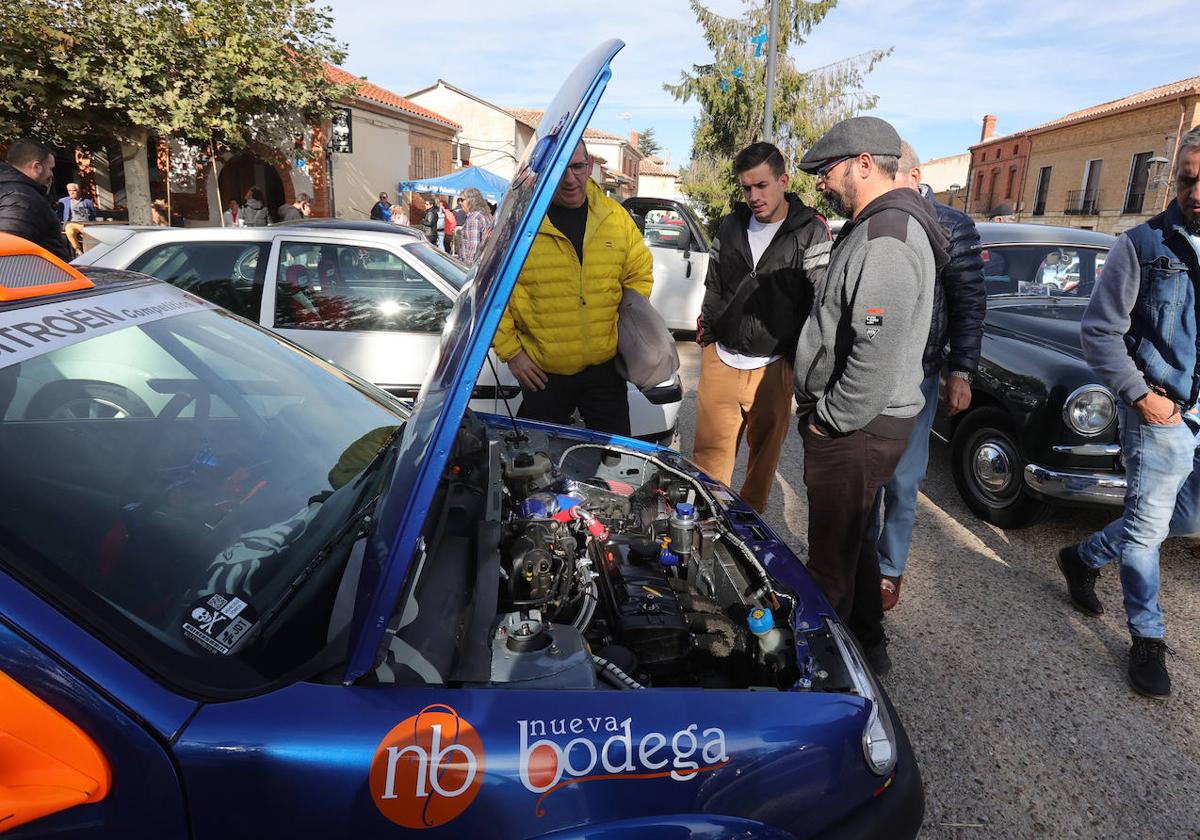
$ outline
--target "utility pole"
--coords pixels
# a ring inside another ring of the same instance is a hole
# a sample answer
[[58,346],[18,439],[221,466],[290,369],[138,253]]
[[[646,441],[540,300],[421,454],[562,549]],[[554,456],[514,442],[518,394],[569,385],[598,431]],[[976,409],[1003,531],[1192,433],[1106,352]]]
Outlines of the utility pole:
[[765,142],[774,142],[773,115],[773,105],[776,77],[776,48],[778,24],[778,0],[770,0],[770,12],[767,49],[766,90],[766,96],[763,138]]

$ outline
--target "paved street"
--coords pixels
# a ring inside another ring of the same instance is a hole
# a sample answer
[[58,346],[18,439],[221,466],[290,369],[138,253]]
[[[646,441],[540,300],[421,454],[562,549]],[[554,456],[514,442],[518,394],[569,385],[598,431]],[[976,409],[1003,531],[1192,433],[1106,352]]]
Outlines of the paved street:
[[[1175,657],[1167,656],[1176,695],[1165,703],[1141,699],[1126,686],[1125,669],[1129,644],[1116,569],[1105,569],[1097,589],[1108,612],[1098,620],[1084,617],[1070,608],[1054,558],[1056,549],[1107,523],[1109,510],[1058,510],[1048,521],[1025,531],[1003,531],[977,520],[959,499],[947,464],[948,446],[934,443],[900,604],[887,618],[894,668],[885,682],[917,751],[926,788],[925,838],[992,837],[1193,837],[1200,834],[1198,709],[1200,705],[1200,587],[1195,576],[1200,545],[1176,540],[1165,546],[1162,567],[1164,609]],[[807,519],[800,438],[792,433],[787,442],[766,520],[801,556],[805,556]],[[686,397],[676,445],[687,453],[692,440],[699,353],[695,343],[679,342]]]

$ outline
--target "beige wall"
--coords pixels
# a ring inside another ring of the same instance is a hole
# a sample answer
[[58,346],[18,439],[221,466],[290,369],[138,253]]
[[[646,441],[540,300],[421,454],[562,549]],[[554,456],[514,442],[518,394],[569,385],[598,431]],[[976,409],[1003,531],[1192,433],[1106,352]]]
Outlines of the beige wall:
[[683,200],[683,195],[678,186],[678,179],[674,176],[651,175],[641,174],[638,180],[637,196],[675,200]]
[[959,155],[936,159],[921,164],[921,179],[923,183],[928,184],[934,193],[941,193],[947,190],[953,183],[965,188],[970,164],[970,154],[964,153]]
[[337,218],[356,219],[367,218],[379,192],[387,192],[391,200],[395,202],[398,182],[412,177],[410,165],[413,148],[436,149],[440,157],[440,174],[448,174],[450,170],[454,130],[448,126],[443,127],[359,107],[352,107],[353,154],[333,154],[334,211]]
[[515,174],[516,164],[533,134],[533,129],[519,123],[507,113],[463,95],[440,84],[432,89],[413,95],[409,99],[462,125],[460,140],[471,146],[471,163],[508,180]]
[[[1080,124],[1054,129],[1032,135],[1032,145],[1024,192],[1025,199],[1021,221],[1089,228],[1117,234],[1158,213],[1172,194],[1169,182],[1158,188],[1148,185],[1141,214],[1124,214],[1124,210],[1133,158],[1137,153],[1148,152],[1155,156],[1172,157],[1180,125],[1181,106],[1178,101],[1096,118]],[[1097,215],[1067,214],[1068,192],[1083,189],[1086,163],[1094,159],[1102,160]],[[1033,216],[1039,172],[1046,166],[1052,167],[1044,215]],[[1184,102],[1184,131],[1200,123],[1199,98],[1194,96]]]

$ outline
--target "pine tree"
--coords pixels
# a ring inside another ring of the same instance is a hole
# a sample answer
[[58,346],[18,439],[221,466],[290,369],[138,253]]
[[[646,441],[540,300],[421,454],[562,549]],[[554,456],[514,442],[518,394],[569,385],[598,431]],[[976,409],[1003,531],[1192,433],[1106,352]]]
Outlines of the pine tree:
[[[763,138],[766,85],[766,54],[756,56],[753,39],[768,27],[770,5],[746,0],[749,9],[737,19],[718,15],[696,0],[689,3],[703,29],[715,61],[681,73],[680,83],[663,85],[678,101],[696,100],[702,108],[694,129],[692,156],[695,163],[684,176],[684,191],[700,205],[713,230],[738,190],[731,163],[738,150]],[[836,0],[779,0],[776,80],[773,113],[773,141],[783,152],[792,179],[791,186],[808,204],[823,205],[812,177],[801,174],[796,166],[802,154],[836,122],[874,106],[878,97],[863,90],[864,79],[892,48],[872,50],[812,70],[801,70],[787,54],[789,47],[806,44],[812,31],[836,5]]]
[[641,153],[647,157],[658,155],[663,149],[654,136],[654,129],[650,126],[639,132],[638,139],[638,148]]

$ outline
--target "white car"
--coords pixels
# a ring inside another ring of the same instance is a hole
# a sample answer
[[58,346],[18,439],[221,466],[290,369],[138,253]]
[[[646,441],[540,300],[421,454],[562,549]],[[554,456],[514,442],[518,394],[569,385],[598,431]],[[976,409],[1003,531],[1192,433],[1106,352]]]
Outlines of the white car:
[[[76,264],[133,270],[157,277],[273,330],[401,398],[416,397],[431,360],[436,356],[445,320],[470,270],[408,229],[377,222],[310,220],[258,228],[175,228],[104,225],[87,229],[99,243],[75,260]],[[683,395],[678,376],[654,388],[643,390],[628,386],[632,435],[670,445]],[[473,409],[505,413],[504,399],[515,414],[520,398],[519,386],[493,353],[476,386]]]
[[653,258],[654,284],[650,299],[655,308],[664,318],[669,329],[679,331],[695,331],[704,296],[710,243],[703,227],[685,204],[667,199],[635,197],[626,200],[622,203],[638,223]]

